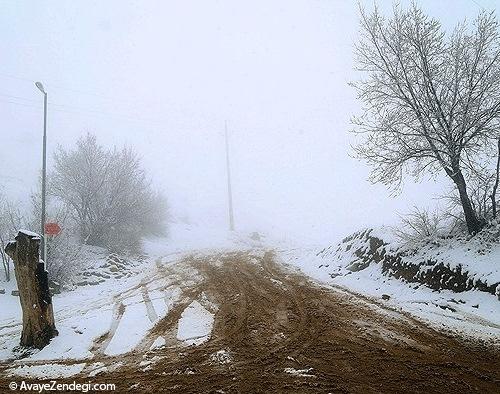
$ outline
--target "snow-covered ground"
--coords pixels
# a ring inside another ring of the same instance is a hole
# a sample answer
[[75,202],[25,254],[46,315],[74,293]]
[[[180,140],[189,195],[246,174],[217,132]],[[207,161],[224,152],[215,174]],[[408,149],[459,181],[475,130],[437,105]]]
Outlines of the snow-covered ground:
[[[94,360],[96,355],[109,356],[121,355],[141,346],[150,349],[169,345],[168,341],[175,340],[187,346],[195,346],[210,338],[217,306],[202,298],[185,304],[173,338],[160,336],[144,341],[156,322],[182,301],[182,292],[178,280],[181,276],[186,283],[199,280],[197,273],[179,263],[185,255],[219,251],[254,249],[257,254],[273,248],[282,262],[294,269],[298,269],[326,286],[338,286],[370,297],[392,308],[410,313],[439,329],[450,329],[468,336],[499,342],[500,336],[500,303],[495,296],[479,291],[456,293],[449,291],[433,291],[426,287],[405,283],[382,274],[380,265],[372,264],[367,268],[357,272],[345,271],[346,261],[328,259],[318,254],[325,246],[305,247],[299,244],[285,243],[265,237],[260,240],[236,233],[230,236],[224,231],[210,231],[206,229],[178,224],[174,226],[169,239],[154,239],[144,242],[147,258],[130,267],[135,274],[118,278],[113,277],[95,285],[78,286],[74,291],[67,291],[53,297],[56,320],[59,335],[44,349],[14,363],[9,373],[21,376],[49,376],[46,371],[51,370],[51,377],[68,376],[90,368],[89,374],[97,373],[104,367]],[[0,282],[0,289],[6,289],[5,294],[0,294],[0,360],[15,359],[21,330],[21,311],[18,298],[9,294],[17,285],[13,282]],[[230,358],[229,352],[213,356],[221,363]],[[71,365],[58,364],[57,360],[78,360]],[[36,361],[45,365],[24,365]],[[169,269],[169,275],[161,274],[164,269]],[[97,268],[103,262],[96,261]]]
[[[177,226],[169,239],[153,239],[145,242],[146,258],[127,267],[133,271],[132,275],[113,277],[92,285],[77,286],[74,290],[52,296],[57,326],[59,335],[52,340],[50,345],[14,363],[9,373],[21,376],[40,376],[63,377],[77,373],[97,355],[115,356],[129,352],[140,345],[157,321],[164,317],[173,306],[180,301],[182,292],[177,281],[176,273],[183,274],[185,283],[198,280],[197,273],[179,263],[183,257],[195,251],[210,249],[224,250],[237,247],[238,237],[229,238],[226,233],[211,233],[197,227]],[[18,297],[12,296],[11,291],[17,288],[15,278],[10,282],[0,282],[0,289],[5,289],[5,294],[0,294],[0,360],[15,359],[18,355],[16,351],[20,336],[22,315]],[[186,307],[178,323],[177,339],[187,345],[197,345],[208,339],[212,329],[216,306],[201,298],[200,303],[195,301]],[[55,360],[85,360],[81,367],[57,364]],[[167,344],[165,338],[157,337],[149,348],[161,347]],[[103,263],[103,258],[98,258],[86,268],[91,270],[93,263],[98,271]],[[174,267],[167,277],[160,272],[167,267]],[[37,361],[48,361],[42,365],[22,365]],[[203,305],[210,305],[212,310],[207,310]],[[107,339],[99,341],[106,334]]]
[[[284,263],[297,268],[302,272],[325,285],[341,287],[357,293],[371,297],[378,302],[395,309],[409,313],[440,330],[451,330],[464,336],[483,339],[498,344],[500,343],[500,302],[496,296],[485,292],[474,290],[456,293],[449,290],[436,291],[417,283],[408,283],[383,274],[381,264],[371,263],[367,268],[357,271],[352,271],[346,268],[352,261],[352,252],[356,247],[347,252],[335,253],[341,241],[328,245],[316,245],[308,247],[289,245],[281,245],[277,248]],[[476,278],[492,281],[498,279],[500,272],[500,258],[495,261],[496,251],[500,252],[500,248],[489,255],[483,257],[483,261],[474,266],[477,261],[470,250],[463,254],[461,250],[469,248],[460,243],[454,250],[448,242],[443,248],[446,252],[437,253],[445,261],[452,261],[452,265],[462,262],[471,270],[476,270]],[[385,232],[383,238],[392,240],[389,233]],[[446,259],[454,256],[454,260]]]
[[177,339],[190,345],[195,344],[200,344],[208,340],[214,323],[214,315],[203,307],[199,302],[193,301],[183,312],[178,323]]

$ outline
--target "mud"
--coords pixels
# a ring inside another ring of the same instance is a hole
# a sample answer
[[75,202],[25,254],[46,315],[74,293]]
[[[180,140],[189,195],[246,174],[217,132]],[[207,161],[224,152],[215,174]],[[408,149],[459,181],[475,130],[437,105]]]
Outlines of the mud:
[[[168,393],[470,393],[498,393],[500,385],[500,351],[480,343],[473,343],[431,329],[409,316],[389,310],[369,299],[341,290],[319,286],[300,274],[288,270],[276,262],[272,251],[260,256],[244,252],[189,257],[182,263],[196,270],[201,277],[198,281],[190,280],[188,269],[183,275],[161,265],[158,274],[170,278],[185,275],[176,279],[182,286],[182,295],[133,352],[117,357],[104,356],[105,345],[112,339],[114,324],[106,335],[97,339],[92,350],[94,357],[92,361],[108,368],[100,373],[89,364],[80,375],[65,381],[116,383],[117,392]],[[185,346],[174,337],[182,310],[194,300],[198,300],[215,313],[215,323],[211,338],[200,346]],[[148,350],[159,335],[165,339],[167,346],[154,350]],[[155,316],[146,290],[141,290],[151,319]],[[116,299],[115,316],[118,323],[123,312],[121,302]],[[6,391],[10,378],[0,377],[0,392]]]

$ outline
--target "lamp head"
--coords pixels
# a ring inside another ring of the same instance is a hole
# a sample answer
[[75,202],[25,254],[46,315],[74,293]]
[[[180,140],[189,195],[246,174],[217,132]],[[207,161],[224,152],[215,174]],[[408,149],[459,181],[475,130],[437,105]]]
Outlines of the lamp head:
[[44,94],[46,94],[46,93],[43,86],[41,82],[35,82],[35,86]]

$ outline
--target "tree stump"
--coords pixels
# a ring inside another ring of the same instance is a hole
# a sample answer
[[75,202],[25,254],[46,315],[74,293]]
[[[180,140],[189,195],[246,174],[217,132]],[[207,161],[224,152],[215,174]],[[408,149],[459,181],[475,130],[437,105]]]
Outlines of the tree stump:
[[58,335],[55,325],[52,302],[48,282],[48,274],[45,268],[45,264],[39,261],[40,236],[35,233],[23,230],[20,230],[14,241],[7,244],[5,250],[14,262],[15,272],[23,315],[23,327],[21,337],[20,345],[26,347],[31,347],[41,349],[47,345],[53,337]]

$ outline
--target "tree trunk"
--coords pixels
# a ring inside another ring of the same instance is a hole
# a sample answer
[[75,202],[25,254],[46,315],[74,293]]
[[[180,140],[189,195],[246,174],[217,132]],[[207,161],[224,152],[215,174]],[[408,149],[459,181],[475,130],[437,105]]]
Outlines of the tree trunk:
[[48,274],[43,263],[39,259],[40,238],[37,234],[21,230],[16,237],[14,242],[10,242],[5,249],[6,253],[11,257],[14,262],[15,274],[19,291],[19,296],[23,314],[23,327],[20,344],[21,346],[41,349],[47,345],[53,337],[58,335],[55,325],[52,302],[48,284]]
[[477,233],[482,229],[483,225],[477,217],[476,213],[473,208],[469,197],[467,191],[465,179],[461,171],[456,169],[450,176],[453,180],[458,190],[462,207],[464,214],[467,227],[469,234],[473,235]]

